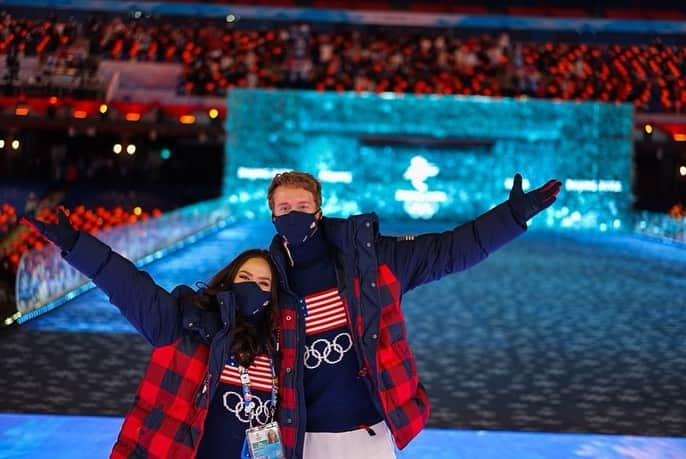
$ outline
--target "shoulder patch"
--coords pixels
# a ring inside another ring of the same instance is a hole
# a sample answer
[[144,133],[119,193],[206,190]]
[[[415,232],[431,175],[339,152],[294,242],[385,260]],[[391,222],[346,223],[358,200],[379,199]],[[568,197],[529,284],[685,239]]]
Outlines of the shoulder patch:
[[415,239],[415,235],[402,235],[404,236],[400,236],[396,237],[396,240],[400,242],[405,241],[412,241]]

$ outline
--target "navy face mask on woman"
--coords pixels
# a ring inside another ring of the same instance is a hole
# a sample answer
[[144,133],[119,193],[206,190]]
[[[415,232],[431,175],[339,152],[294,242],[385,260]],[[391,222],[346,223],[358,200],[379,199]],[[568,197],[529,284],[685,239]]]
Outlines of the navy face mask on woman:
[[292,211],[288,213],[272,219],[278,234],[285,238],[290,246],[298,246],[304,244],[316,231],[318,227],[318,222],[316,216],[319,211],[313,213],[309,213],[297,211]]
[[271,292],[262,290],[256,282],[241,282],[239,283],[234,283],[232,288],[240,314],[250,322],[255,323],[262,318],[266,310],[267,305],[270,299]]

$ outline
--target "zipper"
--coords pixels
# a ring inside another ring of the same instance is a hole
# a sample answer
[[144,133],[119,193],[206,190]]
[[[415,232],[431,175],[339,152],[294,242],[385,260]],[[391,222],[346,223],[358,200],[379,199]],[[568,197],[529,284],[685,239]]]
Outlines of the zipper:
[[[299,451],[303,455],[304,445],[304,440],[306,427],[301,419],[306,419],[306,404],[304,394],[304,381],[300,384],[303,377],[301,358],[301,354],[304,355],[304,347],[299,344],[304,341],[304,336],[300,336],[305,333],[304,314],[299,314],[298,303],[295,307],[296,333],[296,349],[293,370],[294,389],[296,397],[296,407],[295,414],[296,418],[293,421],[292,425],[296,430],[296,436],[295,453]],[[297,434],[298,430],[303,430],[302,443],[298,434]]]
[[204,396],[209,390],[209,385],[211,377],[211,375],[208,371],[205,375],[202,382],[201,383],[200,387],[197,389],[197,393],[195,397],[195,404],[197,405],[202,396]]

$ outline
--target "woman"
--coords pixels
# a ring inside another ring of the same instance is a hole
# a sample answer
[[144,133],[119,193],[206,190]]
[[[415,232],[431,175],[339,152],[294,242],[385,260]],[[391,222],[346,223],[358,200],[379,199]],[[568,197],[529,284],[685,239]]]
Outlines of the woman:
[[207,286],[196,291],[187,286],[178,286],[170,293],[158,286],[146,272],[138,270],[135,265],[86,232],[74,230],[65,212],[59,209],[57,224],[23,219],[60,248],[64,259],[89,278],[108,295],[110,300],[134,326],[154,347],[146,373],[138,388],[133,407],[125,419],[111,457],[239,458],[245,450],[245,429],[274,422],[277,394],[275,359],[278,339],[275,330],[277,277],[267,251],[253,249],[242,253],[212,277]]

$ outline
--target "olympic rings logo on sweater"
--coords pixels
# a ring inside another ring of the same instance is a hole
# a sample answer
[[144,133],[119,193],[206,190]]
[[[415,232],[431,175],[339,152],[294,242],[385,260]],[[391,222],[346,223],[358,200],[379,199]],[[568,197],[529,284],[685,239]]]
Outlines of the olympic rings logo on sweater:
[[[244,423],[248,423],[250,420],[250,412],[245,410],[245,407],[242,395],[236,392],[228,391],[223,394],[223,405],[227,410],[235,415],[237,419]],[[253,394],[252,397],[251,404],[254,404],[254,420],[261,425],[268,423],[270,421],[271,407],[271,398],[263,402],[259,397]]]
[[350,334],[346,332],[342,332],[335,337],[332,342],[323,338],[315,340],[310,347],[306,345],[304,357],[304,364],[306,368],[311,369],[317,368],[324,363],[333,365],[339,363],[347,352],[352,348],[353,342]]

